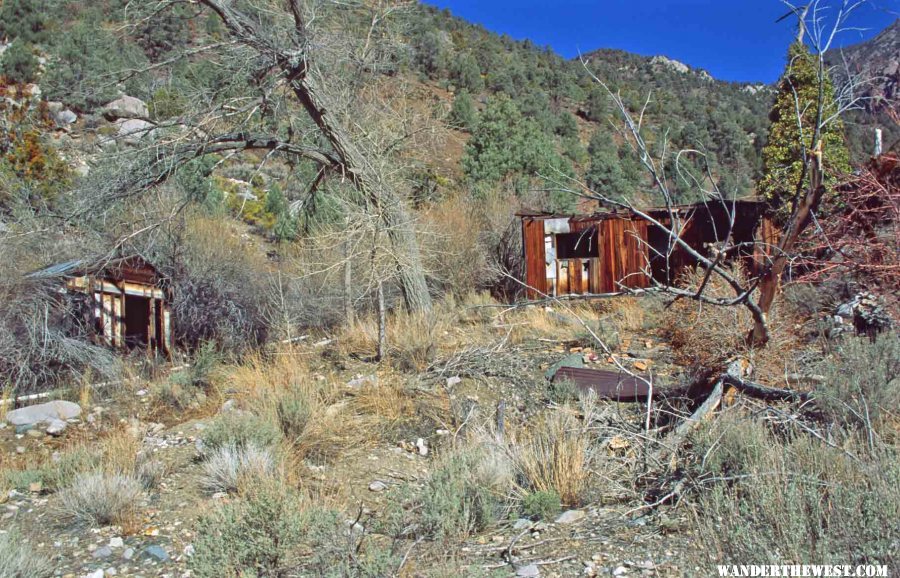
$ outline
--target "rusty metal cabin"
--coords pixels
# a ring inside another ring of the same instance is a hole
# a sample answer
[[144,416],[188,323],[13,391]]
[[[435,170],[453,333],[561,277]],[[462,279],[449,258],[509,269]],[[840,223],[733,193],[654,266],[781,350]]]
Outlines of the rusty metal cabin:
[[[695,260],[682,248],[677,247],[670,249],[668,235],[660,228],[643,219],[624,212],[603,212],[586,215],[563,215],[532,212],[520,212],[527,293],[529,298],[575,294],[595,294],[650,287],[652,279],[663,283],[675,281],[680,273],[695,264]],[[758,253],[753,242],[763,216],[764,204],[754,201],[738,201],[733,205],[734,225],[729,227],[731,206],[725,207],[720,204],[702,204],[678,206],[673,209],[683,240],[705,257],[720,249],[727,232],[731,229],[729,244],[738,247],[729,254],[729,258],[743,259],[752,269]],[[645,212],[665,226],[669,225],[672,213],[667,209],[652,209]]]
[[91,319],[96,341],[114,348],[145,348],[151,352],[169,355],[174,351],[172,333],[171,296],[164,286],[164,279],[156,268],[141,256],[131,256],[90,264],[82,260],[75,260],[51,266],[27,275],[33,279],[59,279],[65,281],[61,291],[87,295],[91,302]]

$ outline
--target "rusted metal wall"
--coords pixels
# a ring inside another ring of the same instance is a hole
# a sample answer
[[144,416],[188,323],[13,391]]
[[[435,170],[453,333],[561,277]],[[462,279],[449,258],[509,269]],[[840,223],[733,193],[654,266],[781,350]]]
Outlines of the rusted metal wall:
[[548,293],[548,286],[546,272],[543,219],[530,217],[522,217],[523,247],[525,262],[526,283],[529,287],[526,292],[530,299],[540,298]]
[[548,295],[582,294],[620,291],[623,287],[639,288],[648,286],[649,252],[647,241],[647,222],[622,216],[604,215],[595,217],[573,217],[569,219],[570,232],[586,234],[586,243],[595,244],[598,250],[598,257],[590,257],[559,259],[549,265],[556,267],[555,278],[548,278],[545,244],[544,217],[522,216],[522,227],[526,282],[529,286],[528,297],[533,299]]

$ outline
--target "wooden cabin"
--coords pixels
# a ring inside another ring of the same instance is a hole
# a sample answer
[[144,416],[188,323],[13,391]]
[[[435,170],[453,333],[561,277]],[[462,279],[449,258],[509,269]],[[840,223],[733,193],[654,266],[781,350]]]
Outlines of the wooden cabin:
[[[682,248],[669,246],[671,242],[663,229],[629,213],[612,211],[583,215],[564,215],[521,211],[524,267],[528,298],[574,294],[594,294],[649,287],[653,281],[673,283],[686,268],[695,265],[695,260]],[[754,269],[754,240],[762,220],[764,204],[752,201],[738,201],[733,205],[709,204],[683,205],[670,209],[651,209],[644,212],[664,226],[670,226],[673,216],[684,240],[700,254],[707,256],[727,245],[738,246],[728,255],[732,258],[745,258],[749,268]]]
[[164,288],[164,278],[154,266],[140,256],[132,256],[93,263],[77,260],[60,263],[32,273],[28,277],[35,279],[59,279],[64,282],[61,291],[88,295],[91,301],[91,315],[95,339],[99,342],[114,348],[145,348],[151,352],[169,355],[174,351],[170,293]]

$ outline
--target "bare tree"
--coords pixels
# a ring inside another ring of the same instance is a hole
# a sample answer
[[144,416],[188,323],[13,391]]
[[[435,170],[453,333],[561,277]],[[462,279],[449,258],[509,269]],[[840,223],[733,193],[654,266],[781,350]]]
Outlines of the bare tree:
[[217,153],[227,159],[248,150],[263,154],[259,169],[274,156],[318,166],[307,192],[316,191],[328,177],[350,181],[360,194],[359,202],[381,220],[407,307],[413,311],[429,311],[432,305],[415,231],[415,224],[402,193],[386,177],[380,157],[389,157],[395,150],[371,150],[366,128],[353,113],[353,105],[362,81],[380,72],[380,43],[386,35],[385,24],[403,6],[402,2],[333,2],[325,0],[267,0],[260,2],[234,2],[227,0],[161,0],[149,6],[135,6],[141,15],[137,22],[151,19],[176,4],[185,2],[209,11],[224,25],[228,40],[186,50],[164,64],[203,53],[206,58],[217,58],[248,90],[229,95],[224,86],[213,95],[195,95],[191,111],[154,127],[154,142],[133,159],[120,178],[106,186],[108,200],[153,187],[171,178],[182,166],[199,157]]
[[[584,68],[608,93],[624,123],[620,133],[651,177],[656,191],[665,205],[667,217],[658,218],[636,206],[627,198],[592,189],[576,179],[557,177],[557,184],[568,192],[600,201],[610,206],[623,209],[663,232],[667,242],[665,248],[649,247],[649,253],[668,262],[677,249],[689,255],[705,272],[696,288],[676,287],[669,281],[653,281],[652,290],[719,306],[744,306],[750,313],[754,323],[749,337],[752,343],[763,346],[769,339],[767,317],[771,310],[782,274],[790,261],[798,238],[810,225],[826,191],[822,183],[822,135],[824,129],[846,111],[860,107],[862,99],[855,92],[863,82],[849,74],[850,82],[836,91],[836,102],[826,102],[826,84],[830,74],[824,58],[837,35],[848,28],[848,17],[865,2],[844,0],[831,12],[827,0],[815,0],[808,6],[800,8],[784,2],[799,19],[799,38],[806,40],[816,60],[818,92],[812,126],[808,126],[806,104],[795,98],[795,115],[797,123],[797,141],[801,146],[803,169],[798,182],[790,184],[794,191],[791,215],[779,233],[777,243],[763,246],[766,261],[756,276],[745,280],[736,275],[728,264],[729,257],[749,248],[733,241],[732,232],[736,217],[735,202],[719,188],[705,153],[699,150],[668,151],[666,138],[662,138],[660,156],[655,158],[643,134],[644,117],[650,95],[639,113],[632,113],[620,95],[590,71],[589,62],[583,60]],[[679,181],[701,193],[706,205],[716,205],[722,208],[729,221],[725,231],[715,231],[719,248],[707,257],[684,239],[685,216],[675,207],[676,188]],[[735,296],[728,298],[710,296],[706,291],[712,278],[717,278],[733,290]],[[702,177],[686,169],[688,158],[702,165]],[[676,175],[666,175],[666,159],[673,153]],[[644,273],[649,276],[649,262]]]

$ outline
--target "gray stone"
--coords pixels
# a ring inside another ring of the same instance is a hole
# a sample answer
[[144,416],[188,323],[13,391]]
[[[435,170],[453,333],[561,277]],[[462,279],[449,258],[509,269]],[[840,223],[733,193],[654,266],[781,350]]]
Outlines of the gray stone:
[[82,578],[104,578],[104,573],[103,569],[99,569],[84,575],[83,576]]
[[54,115],[54,119],[59,126],[67,126],[72,124],[76,122],[78,118],[76,114],[70,110],[66,109]]
[[122,554],[122,558],[126,560],[131,560],[134,556],[135,552],[134,548],[129,547],[124,550]]
[[381,492],[388,488],[384,482],[376,480],[369,484],[368,489],[373,492]]
[[462,382],[462,381],[461,377],[457,376],[451,376],[453,377],[448,377],[446,380],[446,386],[448,387],[452,387]]
[[112,555],[112,549],[108,546],[103,546],[96,549],[92,554],[93,558],[103,559],[108,557]]
[[50,402],[25,407],[10,411],[6,415],[6,421],[16,426],[48,422],[53,419],[66,420],[79,417],[81,413],[81,409],[79,405],[72,402],[60,400],[55,400]]
[[169,560],[169,556],[165,549],[158,545],[152,545],[143,550],[143,556],[146,558],[154,559],[161,562],[165,562]]
[[149,111],[147,105],[141,100],[137,98],[129,96],[123,96],[105,105],[101,112],[108,120],[129,119],[140,119],[149,117]]
[[532,526],[533,522],[531,520],[524,518],[519,518],[513,525],[513,529],[518,530],[523,530]]
[[516,571],[516,576],[519,578],[531,578],[540,576],[540,572],[539,567],[535,564],[531,564],[519,567]]
[[154,124],[140,119],[120,119],[115,123],[118,128],[117,138],[121,139],[127,144],[135,145],[139,143],[141,139],[152,135],[153,130],[156,128]]
[[55,419],[49,421],[49,423],[46,429],[46,433],[53,436],[59,436],[64,432],[68,425],[66,421]]
[[574,523],[586,517],[586,512],[579,510],[570,510],[565,512],[558,516],[554,522],[557,524],[569,524]]
[[583,368],[584,366],[583,354],[579,352],[580,353],[572,353],[561,360],[553,364],[545,373],[545,376],[548,380],[552,378],[560,368],[564,367]]
[[114,548],[120,548],[124,546],[124,543],[123,538],[119,537],[115,537],[111,538],[109,543],[109,547]]

